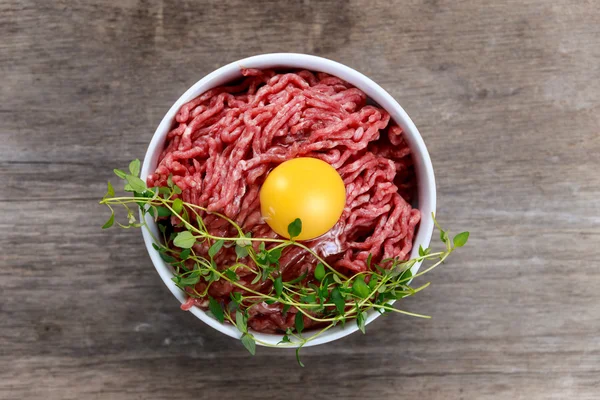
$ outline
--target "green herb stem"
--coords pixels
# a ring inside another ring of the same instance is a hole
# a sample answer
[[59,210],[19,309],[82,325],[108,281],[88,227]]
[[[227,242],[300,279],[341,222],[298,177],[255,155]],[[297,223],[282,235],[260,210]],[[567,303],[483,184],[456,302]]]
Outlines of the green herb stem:
[[[190,296],[209,300],[209,309],[216,319],[230,323],[238,328],[242,335],[242,343],[254,355],[256,343],[271,347],[302,347],[338,324],[353,318],[364,333],[368,311],[376,310],[381,313],[393,312],[420,318],[431,317],[398,309],[392,306],[391,302],[417,293],[429,286],[429,282],[417,288],[410,287],[409,282],[429,272],[444,262],[451,253],[467,243],[469,232],[461,232],[452,239],[433,217],[445,250],[436,252],[419,247],[419,256],[407,261],[395,259],[381,260],[377,266],[370,254],[366,262],[367,270],[346,275],[329,264],[313,249],[295,240],[302,230],[302,220],[296,219],[288,227],[289,239],[251,237],[231,218],[203,207],[183,201],[180,196],[182,190],[173,184],[171,176],[167,181],[169,187],[147,188],[145,182],[138,177],[140,166],[139,159],[129,163],[129,175],[121,170],[114,170],[115,174],[125,182],[124,190],[135,193],[132,197],[115,197],[113,187],[109,182],[106,195],[99,202],[109,208],[111,216],[102,228],[107,229],[115,223],[122,228],[142,227],[148,230],[154,242],[153,246],[160,254],[164,261],[173,267],[175,283]],[[295,329],[288,329],[282,341],[276,345],[258,339],[247,329],[248,310],[264,302],[281,304],[284,315],[292,307],[296,308]],[[315,270],[288,282],[282,281],[279,265],[279,259],[284,249],[294,246],[309,253],[316,265]],[[211,214],[226,221],[239,235],[231,237],[212,235],[203,221],[203,214]],[[208,296],[210,286],[221,279],[241,291],[230,292],[231,302],[223,306],[223,300]],[[235,247],[236,261],[230,266],[216,264],[215,257],[225,247]],[[148,213],[158,222],[162,240],[156,237],[145,223]],[[254,289],[247,284],[247,277],[253,277],[252,285],[270,280],[271,289],[265,293]],[[314,334],[304,331],[304,317],[324,326]],[[115,220],[114,206],[123,206],[127,212],[127,224]],[[158,219],[174,215],[179,222],[175,232]],[[415,264],[436,259],[434,263],[414,275],[411,270]],[[206,243],[209,247],[207,256],[193,250],[196,243]],[[141,209],[142,217],[138,223],[132,208],[133,204]],[[238,270],[250,271],[243,282],[238,276]],[[203,283],[202,290],[197,290],[197,283]]]

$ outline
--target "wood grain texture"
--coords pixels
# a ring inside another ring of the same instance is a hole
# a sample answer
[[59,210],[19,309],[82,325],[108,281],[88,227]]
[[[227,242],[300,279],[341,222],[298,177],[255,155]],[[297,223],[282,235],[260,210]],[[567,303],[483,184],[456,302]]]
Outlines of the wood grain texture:
[[[491,2],[442,0],[378,1],[174,1],[0,1],[0,164],[0,248],[0,399],[133,399],[193,398],[382,399],[598,399],[600,395],[600,15],[595,0],[530,0]],[[156,275],[137,231],[99,230],[107,215],[97,204],[114,167],[124,167],[130,158],[142,158],[158,121],[182,92],[214,68],[249,55],[278,51],[313,53],[340,61],[370,76],[398,99],[419,127],[433,159],[438,181],[439,220],[451,228],[471,231],[471,239],[464,251],[429,276],[433,286],[402,304],[405,309],[432,315],[432,321],[387,316],[369,326],[367,335],[356,334],[332,344],[305,349],[305,369],[296,367],[293,352],[261,348],[253,359],[238,342],[213,331],[190,314],[178,311],[178,304]]]

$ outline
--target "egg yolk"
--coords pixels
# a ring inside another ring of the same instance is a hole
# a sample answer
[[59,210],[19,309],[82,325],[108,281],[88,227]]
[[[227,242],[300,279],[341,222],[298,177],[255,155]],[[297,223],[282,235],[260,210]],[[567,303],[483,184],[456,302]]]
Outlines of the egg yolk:
[[260,191],[261,213],[266,223],[278,234],[289,239],[288,226],[298,217],[302,222],[301,234],[294,239],[301,240],[309,240],[320,236],[327,232],[337,223],[344,209],[346,198],[345,186],[341,177],[335,169],[327,163],[318,159],[303,157],[289,160],[274,168],[267,177]]

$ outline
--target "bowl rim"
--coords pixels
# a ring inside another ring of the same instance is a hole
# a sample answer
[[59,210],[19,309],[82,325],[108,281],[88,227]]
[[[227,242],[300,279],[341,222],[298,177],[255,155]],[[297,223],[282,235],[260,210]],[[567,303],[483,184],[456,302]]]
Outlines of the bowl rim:
[[[156,168],[158,157],[163,148],[167,134],[170,130],[176,114],[183,104],[212,88],[222,85],[241,76],[240,68],[296,68],[324,72],[341,78],[364,92],[381,107],[387,111],[395,122],[401,127],[412,154],[418,182],[418,208],[421,212],[421,219],[414,240],[410,258],[417,256],[419,245],[428,248],[434,228],[432,213],[436,212],[436,185],[432,163],[426,146],[416,126],[406,112],[390,94],[371,79],[352,68],[338,62],[312,55],[295,53],[271,53],[248,57],[232,62],[213,71],[199,80],[181,95],[164,116],[153,135],[144,158],[140,177],[145,181],[150,172]],[[147,214],[146,223],[150,231],[142,229],[143,238],[149,255],[155,268],[166,286],[182,304],[186,301],[185,295],[171,279],[173,275],[171,268],[160,258],[159,254],[152,246],[153,240],[152,235],[158,237],[157,223]],[[198,307],[194,306],[189,311],[205,323],[220,332],[238,340],[242,334],[231,324],[222,324]],[[344,326],[338,325],[303,346],[311,346],[331,342],[356,332],[359,328],[354,322]],[[262,333],[249,330],[257,339],[274,346],[281,340],[283,335]],[[372,309],[368,314],[366,325],[375,320],[380,314]],[[413,273],[417,272],[421,263],[416,263],[411,269]],[[299,343],[291,343],[284,346],[288,348],[298,347]]]

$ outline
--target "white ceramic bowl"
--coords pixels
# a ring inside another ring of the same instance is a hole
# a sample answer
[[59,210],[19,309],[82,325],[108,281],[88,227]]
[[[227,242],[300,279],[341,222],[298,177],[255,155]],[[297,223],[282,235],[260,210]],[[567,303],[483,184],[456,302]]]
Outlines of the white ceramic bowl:
[[[357,87],[389,113],[394,121],[403,129],[406,140],[412,152],[418,183],[418,206],[422,216],[414,242],[411,258],[418,256],[419,245],[428,248],[434,226],[431,214],[436,209],[436,189],[433,169],[429,155],[420,133],[405,111],[392,96],[371,79],[351,68],[339,63],[323,58],[310,55],[287,53],[276,53],[255,56],[236,61],[220,68],[201,79],[183,94],[169,110],[156,130],[146,153],[141,171],[141,178],[145,180],[148,175],[155,170],[167,133],[171,128],[176,114],[182,105],[210,89],[227,83],[242,77],[240,67],[261,69],[278,68],[297,68],[324,72],[338,77]],[[144,240],[152,261],[164,283],[178,300],[183,303],[187,298],[171,279],[173,275],[171,267],[164,262],[153,248],[151,235],[143,229]],[[338,325],[305,345],[309,346],[330,342],[353,333],[358,329],[356,323],[349,323],[344,326]],[[240,338],[241,334],[233,325],[222,324],[197,307],[193,307],[190,311],[197,317],[215,329],[234,338]],[[257,339],[275,345],[282,339],[281,335],[252,332]],[[155,236],[160,237],[156,223],[149,217],[145,220]],[[373,311],[368,314],[367,325],[379,316],[378,312]],[[412,268],[413,274],[419,269],[419,263]]]

